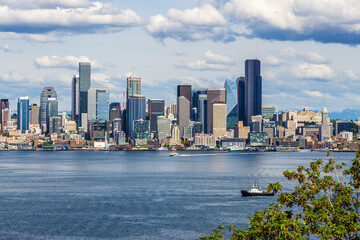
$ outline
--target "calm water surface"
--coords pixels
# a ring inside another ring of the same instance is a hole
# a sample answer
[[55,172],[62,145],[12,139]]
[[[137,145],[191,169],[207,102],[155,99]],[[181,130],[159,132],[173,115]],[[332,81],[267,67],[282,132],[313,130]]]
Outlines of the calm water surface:
[[[276,197],[243,198],[240,193],[240,189],[248,189],[255,181],[265,188],[269,182],[282,182],[285,191],[290,191],[295,183],[287,181],[281,173],[287,169],[295,170],[298,165],[308,165],[309,161],[315,158],[326,158],[325,152],[298,153],[275,152],[253,153],[238,152],[230,153],[204,153],[182,152],[180,157],[168,157],[169,152],[158,152],[0,152],[0,239],[7,239],[171,239],[195,239],[203,234],[209,234],[212,228],[220,224],[234,224],[241,228],[247,226],[247,218],[276,200]],[[342,153],[339,159],[348,162],[354,157],[355,153]]]

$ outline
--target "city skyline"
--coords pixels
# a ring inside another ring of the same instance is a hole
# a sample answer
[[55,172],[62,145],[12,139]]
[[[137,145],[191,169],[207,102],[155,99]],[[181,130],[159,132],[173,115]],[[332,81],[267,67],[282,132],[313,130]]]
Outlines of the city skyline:
[[[360,98],[356,90],[360,87],[360,75],[357,65],[356,56],[360,53],[358,45],[359,33],[355,30],[358,17],[351,13],[349,9],[360,10],[360,5],[349,1],[324,1],[317,3],[310,9],[310,0],[297,3],[286,1],[282,4],[277,1],[268,2],[263,4],[245,4],[242,0],[220,1],[157,1],[150,3],[137,0],[129,2],[103,1],[62,1],[50,1],[0,1],[0,5],[4,10],[0,27],[0,51],[2,51],[0,77],[0,98],[10,99],[12,111],[16,109],[17,97],[29,95],[30,101],[40,104],[38,96],[44,86],[54,86],[59,96],[59,111],[71,111],[71,86],[72,76],[77,73],[78,63],[90,61],[92,65],[92,79],[95,86],[104,86],[110,88],[110,101],[123,101],[122,95],[126,88],[126,78],[133,72],[143,79],[143,95],[150,99],[161,95],[167,103],[176,102],[176,86],[189,84],[196,88],[222,87],[226,79],[235,80],[240,76],[244,76],[244,60],[257,58],[262,61],[263,91],[263,105],[270,106],[275,105],[280,110],[302,109],[305,105],[319,112],[325,104],[330,112],[360,106]],[[105,14],[110,17],[98,23],[93,19],[100,18]],[[47,21],[39,19],[34,12],[43,16]],[[328,8],[320,8],[325,3]],[[50,14],[59,18],[49,18]]]

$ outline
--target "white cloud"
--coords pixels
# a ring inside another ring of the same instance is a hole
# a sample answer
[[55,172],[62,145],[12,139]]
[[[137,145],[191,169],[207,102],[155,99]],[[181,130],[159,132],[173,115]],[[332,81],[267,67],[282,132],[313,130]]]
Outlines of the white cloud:
[[212,64],[219,64],[230,65],[234,65],[234,62],[228,57],[215,54],[211,51],[210,50],[206,52],[204,57],[206,62]]
[[205,51],[204,58],[206,60],[201,60],[192,62],[188,62],[178,65],[178,67],[185,68],[190,70],[199,71],[227,71],[227,66],[236,64],[228,57],[215,54],[210,50],[206,52]]
[[288,48],[282,49],[280,52],[280,56],[285,57],[291,57],[295,56],[295,50],[293,48],[289,47]]
[[0,82],[10,84],[24,84],[28,85],[41,83],[44,81],[42,77],[30,75],[26,75],[16,72],[11,71],[7,73],[0,73]]
[[318,79],[330,79],[334,77],[334,73],[332,69],[328,66],[324,64],[316,64],[302,63],[292,68],[292,71],[295,76],[299,78]]
[[358,75],[359,74],[357,74],[351,70],[347,70],[346,69],[345,74],[350,80],[358,80],[360,79]]
[[304,91],[304,93],[312,97],[323,97],[323,94],[319,91]]
[[44,57],[36,58],[34,61],[35,66],[38,68],[61,68],[78,69],[79,63],[80,62],[90,62],[91,64],[91,68],[94,69],[104,69],[104,66],[100,65],[97,61],[91,60],[88,57],[84,56],[74,57],[76,56],[67,56],[63,57],[55,56],[42,56]]
[[0,32],[0,37],[1,39],[16,40],[23,40],[37,42],[43,43],[56,42],[60,42],[60,39],[57,37],[47,34],[49,35],[37,34],[21,34],[13,32]]
[[173,38],[180,41],[186,40],[193,41],[208,39],[216,41],[225,41],[226,35],[226,20],[218,10],[209,4],[182,11],[175,9],[168,10],[166,16],[161,15],[161,14],[150,17],[150,24],[147,25],[147,31],[154,37],[162,40],[166,38]]
[[11,47],[10,43],[7,43],[3,44],[1,47],[0,45],[0,49],[1,49],[6,52],[19,53],[23,52],[22,51],[22,50],[16,47]]
[[330,62],[323,56],[315,52],[305,52],[295,51],[295,49],[288,47],[289,48],[282,49],[280,52],[280,56],[283,57],[290,58],[295,57],[300,58],[304,60],[308,61],[312,63],[326,63]]
[[266,39],[289,40],[301,41],[306,40],[313,40],[326,43],[332,42],[334,43],[355,44],[359,44],[360,28],[360,2],[353,0],[320,0],[316,1],[310,0],[301,0],[297,1],[289,0],[254,0],[250,1],[244,0],[233,0],[227,1],[225,0],[222,6],[222,13],[226,16],[234,23],[239,24],[245,24],[250,31],[249,37],[258,37]]
[[[123,10],[117,9],[114,5],[109,2],[90,1],[80,0],[72,1],[68,0],[56,1],[45,1],[43,0],[39,2],[31,1],[26,5],[26,1],[19,1],[15,4],[11,4],[7,1],[0,5],[0,37],[4,34],[12,33],[19,34],[27,34],[26,37],[18,36],[14,35],[9,37],[26,38],[29,40],[40,41],[49,41],[47,34],[64,33],[78,34],[85,33],[92,33],[113,31],[117,31],[141,24],[141,19],[134,11],[129,9]],[[24,3],[23,7],[19,2]]]
[[281,62],[280,60],[274,57],[271,57],[271,56],[267,58],[266,63],[270,65],[274,65],[275,66],[280,64]]

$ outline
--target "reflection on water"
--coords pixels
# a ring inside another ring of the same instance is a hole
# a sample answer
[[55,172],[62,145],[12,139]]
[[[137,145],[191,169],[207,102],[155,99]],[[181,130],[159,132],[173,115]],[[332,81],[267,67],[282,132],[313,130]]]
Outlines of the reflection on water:
[[[257,210],[261,210],[276,199],[275,197],[242,198],[239,190],[249,188],[255,181],[265,188],[269,182],[281,181],[286,191],[292,190],[294,183],[288,181],[282,176],[282,172],[287,169],[295,170],[298,165],[307,165],[311,159],[321,157],[326,158],[326,153],[321,152],[311,153],[245,152],[224,153],[190,152],[181,152],[179,157],[169,157],[167,152],[0,152],[0,236],[6,239],[128,239],[194,239],[202,234],[209,234],[212,228],[220,224],[235,224],[241,227],[246,227],[248,217]],[[354,157],[354,153],[342,153],[340,160],[349,161]]]

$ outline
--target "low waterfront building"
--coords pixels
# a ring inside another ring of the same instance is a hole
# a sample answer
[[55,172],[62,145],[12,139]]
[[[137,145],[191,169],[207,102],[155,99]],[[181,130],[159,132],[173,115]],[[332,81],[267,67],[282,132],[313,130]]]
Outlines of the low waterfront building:
[[267,133],[263,132],[250,132],[249,135],[249,141],[250,145],[267,145],[268,143],[268,137]]
[[199,134],[195,136],[195,138],[194,145],[199,146],[212,147],[212,148],[216,147],[216,139],[214,135],[210,134]]

